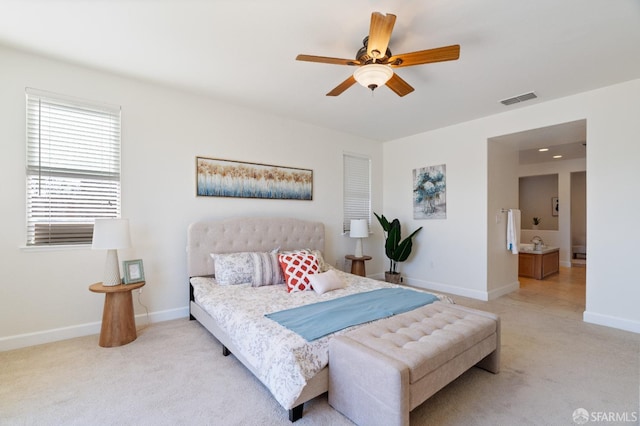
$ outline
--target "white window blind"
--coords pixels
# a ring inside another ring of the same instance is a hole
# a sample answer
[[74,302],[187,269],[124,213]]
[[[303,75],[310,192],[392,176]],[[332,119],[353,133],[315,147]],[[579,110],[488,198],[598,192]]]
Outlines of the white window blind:
[[343,198],[343,232],[348,232],[350,229],[350,221],[353,219],[366,219],[368,224],[371,225],[371,197],[370,174],[370,166],[371,160],[367,157],[354,154],[349,154],[345,153],[343,156],[343,164],[344,170],[343,177],[344,181]]
[[26,157],[27,245],[33,246],[71,244],[91,244],[94,218],[116,218],[120,216],[120,107],[86,102],[28,88],[26,94],[27,153]]

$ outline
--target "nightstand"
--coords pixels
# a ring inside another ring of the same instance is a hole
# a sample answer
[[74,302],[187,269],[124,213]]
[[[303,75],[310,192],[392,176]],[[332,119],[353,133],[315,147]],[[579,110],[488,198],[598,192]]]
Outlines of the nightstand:
[[133,309],[132,290],[138,289],[145,285],[144,281],[125,285],[105,286],[101,282],[93,284],[88,287],[90,291],[98,293],[105,293],[105,299],[100,337],[99,342],[99,346],[104,347],[114,347],[124,345],[133,341],[137,338],[134,313]]
[[351,273],[355,275],[366,276],[365,267],[365,261],[373,259],[371,256],[367,256],[357,257],[353,255],[346,255],[345,258],[351,261]]

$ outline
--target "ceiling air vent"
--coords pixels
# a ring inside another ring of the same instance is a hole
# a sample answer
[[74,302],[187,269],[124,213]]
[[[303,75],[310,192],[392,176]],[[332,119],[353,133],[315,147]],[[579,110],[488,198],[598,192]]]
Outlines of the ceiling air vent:
[[523,102],[528,100],[537,98],[537,95],[533,92],[527,92],[529,93],[522,94],[517,96],[502,100],[499,102],[501,103],[508,106],[516,103]]

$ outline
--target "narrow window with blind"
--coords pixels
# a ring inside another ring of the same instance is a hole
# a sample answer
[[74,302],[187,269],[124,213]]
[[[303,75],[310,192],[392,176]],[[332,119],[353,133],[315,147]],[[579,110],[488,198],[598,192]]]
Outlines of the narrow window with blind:
[[27,238],[27,246],[50,246],[91,244],[94,219],[99,218],[120,218],[120,107],[89,102],[28,88],[26,92],[26,128],[27,149],[26,162]]
[[343,156],[343,186],[343,232],[350,232],[350,221],[353,219],[366,219],[370,227],[371,223],[371,189],[370,180],[371,160],[367,157],[355,154],[350,154],[344,153]]

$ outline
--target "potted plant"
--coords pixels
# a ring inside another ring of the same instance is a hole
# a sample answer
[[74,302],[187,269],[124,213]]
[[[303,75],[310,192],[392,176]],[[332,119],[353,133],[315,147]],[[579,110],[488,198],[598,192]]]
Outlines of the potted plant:
[[538,225],[540,224],[541,220],[541,218],[539,217],[533,217],[533,224],[532,229],[538,229]]
[[398,218],[394,219],[390,222],[386,219],[384,215],[380,216],[374,212],[374,214],[382,227],[385,234],[385,254],[390,260],[390,267],[389,271],[385,271],[385,281],[398,284],[401,280],[401,276],[397,269],[397,264],[406,260],[412,251],[412,239],[423,227],[418,228],[406,238],[402,240],[401,233],[401,226]]

